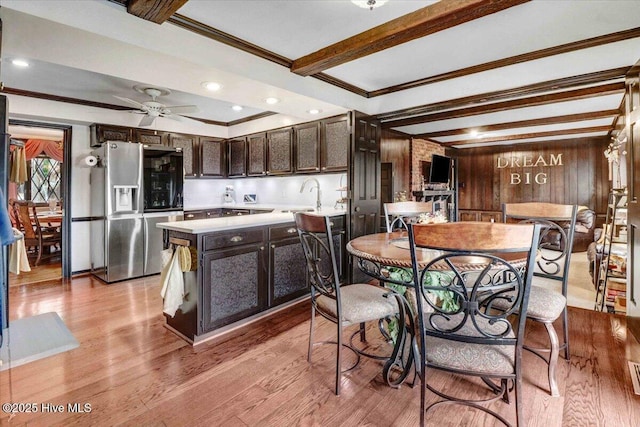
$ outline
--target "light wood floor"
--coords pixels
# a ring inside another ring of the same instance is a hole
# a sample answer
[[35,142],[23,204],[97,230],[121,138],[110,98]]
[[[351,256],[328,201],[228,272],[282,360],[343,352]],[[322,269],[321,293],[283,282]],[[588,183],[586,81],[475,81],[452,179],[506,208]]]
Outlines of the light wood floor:
[[[52,413],[20,414],[9,420],[7,413],[0,413],[0,425],[47,425],[220,426],[417,426],[419,413],[419,389],[405,385],[398,389],[389,388],[383,383],[380,363],[368,359],[344,377],[341,397],[333,394],[333,348],[327,345],[316,348],[313,365],[305,361],[310,310],[306,302],[237,333],[231,337],[193,348],[164,328],[157,276],[108,285],[90,277],[82,277],[66,283],[10,288],[10,320],[51,311],[57,311],[80,343],[79,348],[0,373],[0,402],[28,402],[66,405],[70,403],[91,404],[91,413]],[[640,396],[634,396],[626,359],[640,360],[637,344],[627,332],[625,317],[570,308],[572,355],[570,362],[561,361],[559,372],[561,398],[551,398],[546,391],[546,372],[542,361],[525,352],[524,385],[524,414],[527,426],[638,426],[640,422]],[[446,406],[429,414],[428,426],[484,426],[495,424],[480,413],[456,406]],[[433,383],[468,394],[475,390],[473,384],[443,374],[429,373]],[[334,334],[332,325],[320,318],[318,336],[328,338]],[[513,406],[498,401],[494,406],[510,420],[514,420]],[[532,342],[546,337],[543,328],[531,327],[529,334]]]
[[59,282],[62,276],[62,265],[59,257],[53,261],[45,260],[40,265],[36,266],[32,264],[31,267],[31,271],[27,272],[20,272],[20,274],[9,273],[9,287],[17,287],[29,284],[48,282]]

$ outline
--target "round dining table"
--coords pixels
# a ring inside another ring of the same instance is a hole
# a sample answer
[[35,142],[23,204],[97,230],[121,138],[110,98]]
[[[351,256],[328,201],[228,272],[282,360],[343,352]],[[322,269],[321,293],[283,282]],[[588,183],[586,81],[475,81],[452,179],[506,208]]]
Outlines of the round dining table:
[[[404,328],[399,328],[399,334],[396,340],[392,354],[383,367],[383,376],[389,385],[395,387],[400,386],[406,378],[414,361],[418,356],[418,349],[415,337],[415,310],[405,297],[405,290],[414,288],[413,280],[411,255],[409,239],[407,231],[396,231],[389,233],[376,233],[357,237],[347,243],[346,249],[349,254],[356,258],[359,269],[368,276],[378,280],[388,288],[390,283],[401,286],[400,288],[392,286],[390,292],[398,301],[399,309],[399,320],[404,323]],[[455,264],[458,269],[467,271],[481,270],[487,267],[487,258],[471,255],[457,257]],[[432,260],[444,254],[443,250],[427,249],[421,248],[416,251],[416,257],[420,270],[424,269]],[[527,252],[515,252],[513,253],[501,253],[500,257],[515,266],[527,264]],[[438,263],[434,263],[430,269],[438,269]],[[447,265],[443,263],[442,269],[449,269]],[[455,238],[464,238],[462,235]]]

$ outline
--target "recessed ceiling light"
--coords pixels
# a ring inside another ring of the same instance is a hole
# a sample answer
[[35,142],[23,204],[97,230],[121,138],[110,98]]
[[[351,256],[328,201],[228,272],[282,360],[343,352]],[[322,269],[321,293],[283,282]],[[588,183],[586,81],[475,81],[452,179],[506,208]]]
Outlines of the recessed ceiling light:
[[322,111],[318,109],[311,109],[307,111],[309,114],[314,115],[318,114]]
[[243,109],[243,107],[239,105],[233,105],[231,108],[235,111],[242,111]]
[[469,131],[471,132],[469,133],[472,138],[476,138],[479,137],[479,132],[476,130],[471,130],[473,131]]
[[268,97],[270,98],[266,98],[265,101],[266,103],[271,105],[276,104],[281,101],[277,98],[273,97]]
[[26,60],[18,59],[14,59],[13,61],[12,59],[12,64],[19,67],[28,67],[29,65],[29,64]]
[[216,91],[220,90],[222,86],[218,83],[214,82],[203,82],[202,85],[205,88],[210,91]]

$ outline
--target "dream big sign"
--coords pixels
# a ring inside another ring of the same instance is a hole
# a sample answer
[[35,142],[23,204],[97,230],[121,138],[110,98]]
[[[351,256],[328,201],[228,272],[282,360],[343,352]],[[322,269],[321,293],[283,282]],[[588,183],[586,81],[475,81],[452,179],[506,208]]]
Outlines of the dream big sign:
[[510,172],[510,185],[527,184],[538,184],[542,185],[547,183],[547,172],[541,172],[526,171],[527,168],[531,169],[545,167],[554,167],[563,165],[561,153],[557,154],[549,154],[548,156],[540,155],[527,155],[507,157],[497,157],[497,169],[522,169],[522,171],[514,172]]

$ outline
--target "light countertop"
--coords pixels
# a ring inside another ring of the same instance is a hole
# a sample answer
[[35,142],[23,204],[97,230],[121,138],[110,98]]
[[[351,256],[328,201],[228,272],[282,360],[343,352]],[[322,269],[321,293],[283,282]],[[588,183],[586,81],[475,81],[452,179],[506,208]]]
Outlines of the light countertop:
[[[231,216],[194,220],[158,223],[156,227],[191,234],[198,234],[239,229],[260,226],[292,222],[294,221],[294,214],[291,212],[282,212],[282,210],[295,210],[296,207],[290,206],[279,206],[283,209],[275,209],[270,213],[264,213],[251,215]],[[320,211],[306,212],[313,215],[328,216],[344,215],[347,211],[330,208],[324,208]],[[237,209],[241,206],[252,206],[256,209],[266,209],[266,205],[236,205],[233,207]],[[298,207],[302,209],[307,209],[310,207]],[[215,209],[210,206],[205,209]],[[224,205],[223,207],[230,207],[230,205]]]

